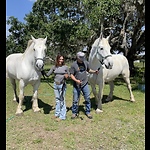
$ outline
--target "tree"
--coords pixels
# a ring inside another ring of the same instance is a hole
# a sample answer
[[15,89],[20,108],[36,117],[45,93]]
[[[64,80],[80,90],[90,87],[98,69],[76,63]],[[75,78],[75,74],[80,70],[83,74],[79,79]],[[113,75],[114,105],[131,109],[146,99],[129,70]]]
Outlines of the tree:
[[24,37],[25,32],[24,27],[25,29],[25,25],[23,23],[19,22],[17,18],[14,18],[13,16],[8,19],[10,20],[7,20],[7,24],[12,26],[10,28],[9,30],[10,34],[7,38],[6,41],[6,56],[7,56],[12,53],[23,52],[25,47],[25,42],[27,45],[27,43],[24,38],[21,37]]
[[142,29],[145,25],[145,1],[141,0],[134,0],[130,1],[124,0],[122,3],[122,12],[120,16],[116,21],[117,27],[120,27],[118,31],[120,31],[112,40],[113,49],[117,49],[119,52],[123,52],[124,54],[127,58],[129,62],[131,72],[131,74],[133,69],[134,71],[134,65],[133,61],[137,59],[137,55],[143,51],[145,51],[145,30],[142,30]]
[[[129,0],[115,1],[104,1],[106,0],[89,1],[85,0],[84,2],[85,2],[87,8],[88,16],[91,16],[87,19],[91,19],[92,25],[91,23],[91,28],[94,32],[93,35],[89,41],[89,46],[98,37],[101,31],[101,26],[103,29],[104,34],[109,35],[112,31],[112,34],[110,42],[112,48],[111,51],[113,54],[116,50],[118,53],[122,52],[127,58],[129,62],[131,73],[132,75],[132,70],[134,70],[134,65],[133,61],[137,59],[137,55],[143,51],[145,51],[145,30],[141,30],[145,25],[145,1],[143,0],[133,0],[127,1]],[[97,11],[99,13],[94,13]],[[100,17],[95,17],[98,16]]]
[[[66,57],[69,61],[75,55],[77,51],[82,50],[85,46],[89,46],[89,51],[94,41],[100,34],[100,32],[103,32],[104,36],[111,34],[111,38],[110,43],[112,48],[111,51],[113,53],[117,51],[118,53],[122,52],[128,59],[130,65],[130,69],[134,68],[133,62],[141,51],[145,51],[145,30],[141,30],[145,25],[145,0],[121,0],[123,1],[117,0],[64,0],[38,0],[33,4],[32,11],[28,14],[26,14],[25,19],[26,23],[24,24],[18,21],[16,18],[12,17],[7,21],[11,26],[10,31],[9,29],[10,34],[7,38],[7,53],[21,51],[26,48],[27,42],[30,38],[31,35],[38,37],[43,37],[47,36],[48,51],[47,55],[54,57],[57,53],[62,52]],[[13,51],[10,48],[15,47]]]

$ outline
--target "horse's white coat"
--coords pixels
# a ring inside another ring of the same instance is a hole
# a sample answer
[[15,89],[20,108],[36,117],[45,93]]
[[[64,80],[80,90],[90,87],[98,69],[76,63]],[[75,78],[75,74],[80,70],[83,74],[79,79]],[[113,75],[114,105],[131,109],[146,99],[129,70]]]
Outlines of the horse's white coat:
[[[96,39],[94,43],[90,52],[89,59],[89,65],[91,69],[95,70],[99,68],[100,68],[98,76],[97,74],[89,74],[89,82],[91,86],[92,90],[93,93],[97,103],[97,107],[96,111],[97,113],[102,112],[102,104],[103,90],[105,82],[108,82],[110,87],[110,92],[106,100],[106,101],[110,101],[112,99],[113,95],[114,85],[113,81],[118,75],[122,74],[123,79],[124,79],[127,84],[127,87],[129,91],[130,95],[130,99],[131,101],[135,101],[134,97],[132,93],[130,82],[130,76],[129,65],[127,60],[125,56],[119,54],[117,55],[112,55],[110,52],[110,47],[108,42],[108,38],[105,38],[101,37],[97,39]],[[97,84],[99,88],[97,94],[96,88],[96,84]]]
[[44,61],[46,50],[46,46],[47,36],[44,40],[43,38],[36,39],[31,35],[32,40],[30,40],[29,39],[27,48],[24,53],[18,53],[10,54],[10,55],[6,57],[6,78],[9,78],[13,88],[14,92],[14,99],[12,100],[17,101],[18,99],[18,98],[16,90],[16,80],[18,80],[19,81],[19,103],[17,108],[16,115],[23,113],[22,106],[23,101],[24,97],[24,89],[27,84],[31,84],[33,87],[33,93],[32,102],[33,100],[32,108],[34,112],[36,112],[40,111],[39,107],[38,106],[38,90],[40,83],[41,75],[41,71],[44,65]]

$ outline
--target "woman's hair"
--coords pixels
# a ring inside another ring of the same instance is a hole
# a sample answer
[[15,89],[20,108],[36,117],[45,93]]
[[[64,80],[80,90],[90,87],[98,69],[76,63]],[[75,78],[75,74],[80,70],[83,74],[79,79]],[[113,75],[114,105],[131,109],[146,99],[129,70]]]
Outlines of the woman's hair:
[[[55,64],[56,68],[59,64],[59,61],[60,57],[63,57],[64,60],[64,56],[60,54],[58,54],[56,58]],[[65,61],[63,61],[62,65],[65,65]]]

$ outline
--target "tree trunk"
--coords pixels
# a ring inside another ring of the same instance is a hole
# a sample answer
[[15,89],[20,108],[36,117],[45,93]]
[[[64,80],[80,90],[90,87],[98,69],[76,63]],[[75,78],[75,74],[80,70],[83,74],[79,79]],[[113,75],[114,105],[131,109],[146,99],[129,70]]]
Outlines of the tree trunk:
[[135,71],[134,60],[134,55],[135,53],[133,48],[131,48],[127,54],[127,57],[126,55],[129,65],[130,73],[130,77],[131,75],[132,77],[135,75]]

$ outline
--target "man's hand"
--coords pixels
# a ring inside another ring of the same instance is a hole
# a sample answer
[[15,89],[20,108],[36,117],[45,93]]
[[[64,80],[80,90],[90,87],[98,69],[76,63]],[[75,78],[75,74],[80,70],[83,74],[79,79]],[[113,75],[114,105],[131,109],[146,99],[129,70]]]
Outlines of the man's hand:
[[82,82],[80,80],[76,80],[76,82],[79,86]]
[[99,67],[96,71],[95,69],[95,73],[98,74],[100,69]]
[[98,74],[99,72],[99,70],[95,70],[95,73]]

